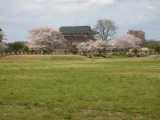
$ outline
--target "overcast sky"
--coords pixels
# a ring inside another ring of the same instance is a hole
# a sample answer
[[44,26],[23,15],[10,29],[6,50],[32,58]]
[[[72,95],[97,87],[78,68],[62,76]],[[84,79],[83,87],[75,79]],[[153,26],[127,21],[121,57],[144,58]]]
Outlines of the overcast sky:
[[59,30],[60,25],[65,26],[81,26],[90,24],[92,29],[99,19],[109,19],[115,21],[115,25],[119,28],[117,31],[117,36],[121,36],[127,33],[127,31],[131,29],[138,30],[143,30],[146,35],[146,39],[151,39],[160,40],[160,0],[0,0],[0,27],[7,35],[8,42],[19,41],[28,41],[27,36],[29,28],[34,27],[45,26],[49,26],[57,30]]

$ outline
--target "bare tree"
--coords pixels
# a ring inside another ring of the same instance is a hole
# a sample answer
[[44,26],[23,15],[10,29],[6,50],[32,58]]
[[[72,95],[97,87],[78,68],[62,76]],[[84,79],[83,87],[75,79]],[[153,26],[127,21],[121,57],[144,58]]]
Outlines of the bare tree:
[[115,26],[115,22],[111,20],[103,19],[105,20],[98,20],[96,26],[95,24],[95,28],[93,30],[99,33],[94,36],[95,38],[96,39],[100,39],[108,41],[106,42],[113,40],[115,38],[116,32],[116,31],[118,28],[119,27]]

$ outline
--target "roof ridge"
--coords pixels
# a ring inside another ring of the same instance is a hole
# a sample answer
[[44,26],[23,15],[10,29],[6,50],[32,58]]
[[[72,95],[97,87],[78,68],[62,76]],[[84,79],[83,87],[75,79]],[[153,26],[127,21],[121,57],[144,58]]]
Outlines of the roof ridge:
[[76,26],[60,26],[63,27],[91,27],[87,25],[82,26],[78,26],[74,25]]

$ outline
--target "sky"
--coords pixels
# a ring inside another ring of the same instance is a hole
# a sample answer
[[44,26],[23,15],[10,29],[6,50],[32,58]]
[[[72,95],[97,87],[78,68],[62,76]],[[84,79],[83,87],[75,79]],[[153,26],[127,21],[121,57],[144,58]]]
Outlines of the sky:
[[65,26],[82,26],[90,24],[92,29],[96,25],[98,20],[103,19],[113,20],[118,28],[117,33],[117,37],[126,34],[128,30],[141,30],[145,32],[145,36],[149,41],[149,39],[160,40],[160,0],[0,0],[0,27],[7,36],[8,42],[21,41],[30,41],[27,38],[28,33],[28,29],[35,27],[48,26],[53,28],[59,30],[60,25]]

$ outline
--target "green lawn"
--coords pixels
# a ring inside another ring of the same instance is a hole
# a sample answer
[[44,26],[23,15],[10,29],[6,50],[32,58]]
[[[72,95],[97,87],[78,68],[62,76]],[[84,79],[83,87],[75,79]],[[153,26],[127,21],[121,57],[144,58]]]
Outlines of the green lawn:
[[160,55],[157,59],[149,58],[107,58],[95,59],[93,62],[91,59],[81,56],[63,56],[45,55],[43,56],[39,55],[22,56],[19,55],[15,56],[9,56],[0,58],[0,120],[43,120],[47,119],[58,120],[68,119],[79,120],[133,120],[160,120]]

